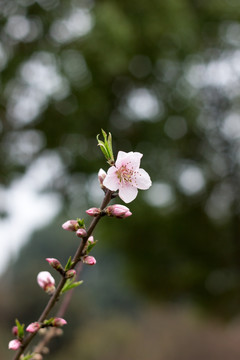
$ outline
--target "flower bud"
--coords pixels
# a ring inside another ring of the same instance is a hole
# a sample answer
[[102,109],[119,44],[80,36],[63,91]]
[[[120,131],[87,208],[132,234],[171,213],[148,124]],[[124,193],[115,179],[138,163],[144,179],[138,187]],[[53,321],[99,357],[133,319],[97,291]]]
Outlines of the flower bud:
[[8,348],[12,350],[18,350],[21,346],[21,342],[17,339],[13,339],[15,340],[11,340],[8,345]]
[[30,324],[29,324],[27,328],[26,327],[26,331],[31,332],[29,333],[34,333],[38,331],[39,330],[41,326],[39,322],[34,322]]
[[54,318],[52,322],[52,326],[59,327],[61,327],[67,324],[66,320],[62,318],[57,317],[55,318]]
[[94,243],[94,237],[92,236],[90,236],[87,241],[88,241],[89,245],[90,244]]
[[18,336],[18,327],[17,326],[13,326],[12,329],[12,333],[14,336]]
[[55,289],[55,281],[51,274],[50,273],[46,271],[43,271],[39,273],[37,277],[37,281],[39,285],[44,291],[50,295],[51,295],[54,293]]
[[116,205],[108,206],[105,211],[108,216],[111,216],[119,218],[125,218],[131,216],[132,214],[129,209],[125,206],[124,205],[114,204]]
[[49,264],[51,266],[55,269],[57,270],[61,268],[62,268],[61,263],[59,262],[60,261],[54,258],[46,258],[46,260]]
[[96,260],[93,256],[89,256],[87,255],[83,257],[83,263],[90,265],[94,265],[96,264]]
[[94,207],[92,208],[91,208],[87,210],[86,211],[87,214],[94,217],[99,216],[97,215],[101,214],[101,210],[98,208]]
[[64,230],[71,231],[76,231],[79,227],[78,221],[76,220],[69,220],[63,224],[62,227]]
[[86,230],[83,228],[81,228],[76,231],[76,235],[81,238],[86,236],[87,234]]
[[67,271],[66,270],[65,277],[66,278],[71,278],[75,276],[76,276],[76,270],[72,269],[71,269]]
[[102,189],[106,187],[103,186],[103,182],[107,174],[106,173],[103,169],[100,169],[98,173],[98,178],[100,185]]

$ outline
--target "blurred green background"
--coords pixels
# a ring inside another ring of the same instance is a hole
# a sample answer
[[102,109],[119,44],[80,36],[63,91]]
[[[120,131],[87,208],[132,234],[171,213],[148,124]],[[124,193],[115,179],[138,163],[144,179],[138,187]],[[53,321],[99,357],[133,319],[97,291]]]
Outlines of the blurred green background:
[[140,191],[136,200],[128,205],[134,216],[124,220],[103,218],[94,235],[99,241],[92,254],[97,258],[97,265],[93,268],[85,266],[81,274],[84,284],[75,291],[74,298],[65,317],[70,325],[64,328],[64,336],[53,341],[46,359],[76,359],[99,360],[152,359],[176,360],[238,359],[240,355],[240,214],[239,170],[240,162],[240,6],[238,0],[156,0],[150,1],[36,0],[1,0],[0,5],[1,22],[0,37],[1,100],[0,115],[0,228],[1,244],[0,351],[1,359],[12,359],[12,354],[7,347],[15,317],[25,324],[37,320],[47,298],[36,283],[37,272],[48,269],[57,278],[46,263],[45,257],[57,257],[64,263],[74,253],[78,243],[74,235],[63,231],[60,225],[68,219],[84,216],[84,209],[101,204],[102,194],[97,181],[97,171],[108,167],[97,145],[96,136],[102,129],[112,132],[114,151],[138,151],[144,154],[141,165],[151,176],[154,185],[147,191]]

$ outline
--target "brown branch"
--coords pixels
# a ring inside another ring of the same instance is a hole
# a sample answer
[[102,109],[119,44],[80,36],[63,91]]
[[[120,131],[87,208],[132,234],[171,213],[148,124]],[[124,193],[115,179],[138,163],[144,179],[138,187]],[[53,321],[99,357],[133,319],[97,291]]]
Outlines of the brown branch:
[[[87,235],[83,238],[75,254],[73,259],[73,263],[71,269],[75,268],[78,262],[81,261],[81,257],[83,254],[84,249],[88,239],[91,235],[102,216],[100,213],[99,215],[94,218],[91,223],[87,231]],[[65,277],[62,277],[54,293],[49,300],[45,308],[39,318],[37,322],[43,322],[47,317],[50,312],[58,300],[61,292],[67,280]],[[24,339],[20,348],[15,355],[14,360],[18,360],[34,337],[35,337],[36,333],[29,333]],[[100,208],[102,211],[108,204],[112,198],[112,192],[108,189],[106,192]]]
[[[46,347],[51,340],[53,338],[59,335],[59,329],[60,331],[62,330],[57,328],[51,327],[53,328],[45,329],[46,333],[43,338],[37,345],[34,349],[34,353],[40,354],[44,354]],[[71,289],[71,290],[67,292],[59,309],[56,315],[56,317],[62,317],[64,316],[69,305],[75,289]],[[82,262],[77,263],[76,276],[76,281],[79,277],[80,273],[82,269]]]

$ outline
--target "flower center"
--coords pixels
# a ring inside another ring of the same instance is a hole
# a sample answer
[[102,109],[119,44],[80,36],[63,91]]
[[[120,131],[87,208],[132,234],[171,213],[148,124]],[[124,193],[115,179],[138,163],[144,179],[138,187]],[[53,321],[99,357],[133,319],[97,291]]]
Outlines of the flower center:
[[117,176],[118,178],[120,183],[123,184],[128,183],[132,183],[135,177],[135,172],[131,169],[129,169],[126,165],[122,165],[117,171]]

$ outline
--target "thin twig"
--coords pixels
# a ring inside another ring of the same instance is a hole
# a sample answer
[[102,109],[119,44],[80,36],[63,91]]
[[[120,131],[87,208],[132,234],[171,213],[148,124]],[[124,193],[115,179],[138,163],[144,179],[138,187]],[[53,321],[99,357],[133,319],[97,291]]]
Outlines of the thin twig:
[[[46,333],[44,336],[34,349],[34,353],[41,354],[43,354],[46,347],[51,340],[53,338],[59,335],[59,330],[62,330],[54,327],[51,328],[47,329],[45,329]],[[67,292],[59,309],[56,315],[56,317],[62,317],[64,316],[69,305],[75,289],[71,289],[71,290]],[[76,281],[79,277],[80,273],[82,269],[82,262],[77,263],[76,272]]]
[[[78,262],[81,261],[81,257],[83,254],[84,249],[88,239],[91,235],[97,224],[101,218],[101,214],[100,214],[94,218],[91,223],[87,231],[87,235],[83,238],[75,254],[73,259],[73,263],[71,269],[75,268]],[[65,284],[67,280],[65,277],[62,277],[54,293],[49,300],[45,308],[39,318],[37,322],[43,322],[47,317],[59,298],[61,291]],[[36,333],[29,333],[24,339],[21,346],[17,352],[13,360],[18,360],[34,337],[35,337]],[[109,189],[106,192],[100,208],[102,211],[108,204],[112,198],[112,193]]]

